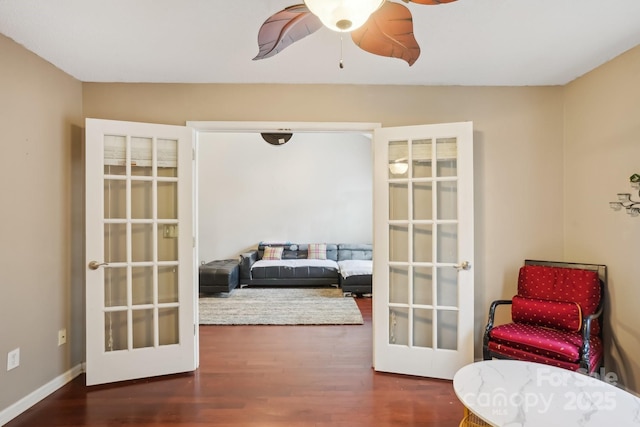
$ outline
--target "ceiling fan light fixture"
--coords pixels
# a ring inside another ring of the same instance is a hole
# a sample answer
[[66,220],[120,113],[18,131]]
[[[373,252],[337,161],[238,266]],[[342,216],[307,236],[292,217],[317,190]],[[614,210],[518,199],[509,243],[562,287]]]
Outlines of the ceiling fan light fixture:
[[406,160],[404,161],[399,161],[391,162],[389,165],[389,169],[391,174],[396,175],[402,175],[408,172],[409,166],[408,162]]
[[374,12],[383,4],[385,0],[303,0],[310,12],[317,16],[326,27],[334,31],[341,32],[349,32],[355,30],[364,24],[368,19],[370,15]]

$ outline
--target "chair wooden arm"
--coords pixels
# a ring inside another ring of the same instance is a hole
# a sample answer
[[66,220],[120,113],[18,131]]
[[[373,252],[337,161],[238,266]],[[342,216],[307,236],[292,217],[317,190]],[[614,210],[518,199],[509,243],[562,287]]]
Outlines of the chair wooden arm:
[[500,305],[510,305],[512,304],[512,300],[497,300],[493,301],[490,307],[487,325],[485,329],[486,331],[490,331],[493,327],[494,320],[496,308]]
[[491,304],[488,317],[488,321],[486,326],[483,338],[483,358],[486,360],[491,359],[488,348],[489,338],[490,331],[492,330],[494,322],[496,308],[500,305],[511,305],[513,300],[494,300]]

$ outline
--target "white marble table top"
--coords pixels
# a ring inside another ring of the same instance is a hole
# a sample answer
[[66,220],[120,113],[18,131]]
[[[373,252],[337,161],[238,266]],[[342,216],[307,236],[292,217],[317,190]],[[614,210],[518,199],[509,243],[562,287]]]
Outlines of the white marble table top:
[[469,410],[488,423],[497,427],[563,427],[578,426],[582,427],[601,426],[613,427],[640,426],[640,398],[613,385],[617,377],[613,374],[602,373],[602,380],[575,372],[551,366],[528,362],[505,360],[489,360],[470,364],[460,369],[454,376],[453,384],[456,395]]

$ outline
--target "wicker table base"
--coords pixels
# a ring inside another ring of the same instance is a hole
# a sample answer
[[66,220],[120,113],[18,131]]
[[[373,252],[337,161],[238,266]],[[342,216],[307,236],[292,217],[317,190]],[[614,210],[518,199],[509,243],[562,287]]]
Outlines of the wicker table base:
[[459,427],[490,427],[492,426],[481,419],[467,408],[465,406],[464,411],[464,416],[462,420],[459,425]]

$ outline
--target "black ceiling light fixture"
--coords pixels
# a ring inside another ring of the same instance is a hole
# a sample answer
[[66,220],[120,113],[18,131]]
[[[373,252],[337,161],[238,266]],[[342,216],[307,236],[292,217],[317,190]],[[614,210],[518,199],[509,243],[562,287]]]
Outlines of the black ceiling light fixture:
[[293,133],[261,133],[262,138],[267,142],[272,145],[277,145],[275,146],[283,145],[291,139]]

